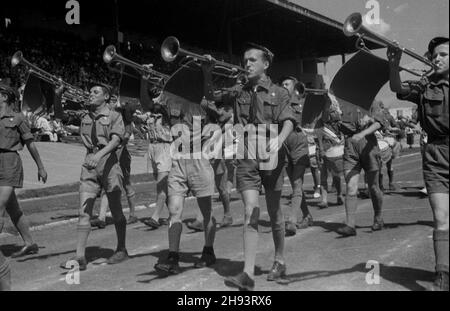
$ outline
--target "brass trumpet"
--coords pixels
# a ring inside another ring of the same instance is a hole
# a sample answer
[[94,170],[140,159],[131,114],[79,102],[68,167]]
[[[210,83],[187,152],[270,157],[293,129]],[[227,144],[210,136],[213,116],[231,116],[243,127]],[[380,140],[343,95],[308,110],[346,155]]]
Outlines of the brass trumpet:
[[[207,62],[209,61],[206,57],[186,50],[181,48],[179,40],[175,37],[171,36],[166,38],[163,42],[161,46],[161,55],[163,59],[167,62],[172,62],[180,55],[184,55],[188,57],[192,58],[201,62]],[[239,77],[243,73],[247,75],[248,71],[242,67],[221,61],[216,61],[215,66],[216,70],[213,74],[225,77],[234,79]],[[220,69],[230,73],[226,74],[218,71]]]
[[394,47],[399,49],[406,54],[415,59],[425,64],[430,67],[430,69],[421,74],[415,70],[401,67],[401,69],[410,73],[417,76],[421,76],[428,75],[433,72],[436,68],[432,62],[426,58],[412,51],[407,49],[388,39],[380,35],[374,33],[368,29],[363,24],[362,16],[360,13],[356,12],[347,17],[343,25],[343,31],[345,35],[349,37],[357,35],[358,37],[356,44],[357,49],[370,53],[371,53],[369,49],[367,49],[364,43],[364,38],[366,37],[386,47]]
[[303,96],[307,93],[322,94],[328,94],[328,90],[326,89],[318,89],[306,88],[305,84],[301,82],[297,82],[295,86],[295,88],[299,94],[299,95]]
[[28,72],[33,74],[45,81],[57,87],[64,86],[66,90],[63,95],[64,99],[76,102],[88,102],[89,94],[81,89],[70,84],[64,81],[56,76],[49,73],[35,65],[31,63],[23,57],[23,53],[21,51],[17,51],[11,58],[11,67],[13,68],[19,65],[23,65],[28,68]]
[[114,62],[136,69],[141,75],[148,74],[149,76],[149,82],[160,88],[162,88],[167,80],[171,77],[152,69],[144,67],[144,66],[126,58],[121,55],[117,53],[115,46],[111,45],[105,49],[103,55],[103,59],[105,63],[110,64]]

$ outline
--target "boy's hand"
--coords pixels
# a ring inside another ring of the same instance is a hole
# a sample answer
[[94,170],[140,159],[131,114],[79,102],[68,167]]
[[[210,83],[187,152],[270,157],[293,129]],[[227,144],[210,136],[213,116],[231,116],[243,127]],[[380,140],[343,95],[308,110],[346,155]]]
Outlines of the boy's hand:
[[399,47],[389,46],[388,45],[387,54],[387,55],[390,65],[397,67],[399,66],[400,60],[402,55],[402,51]]
[[42,167],[43,168],[38,168],[38,181],[41,181],[41,179],[44,184],[45,184],[47,180],[47,174],[46,170]]

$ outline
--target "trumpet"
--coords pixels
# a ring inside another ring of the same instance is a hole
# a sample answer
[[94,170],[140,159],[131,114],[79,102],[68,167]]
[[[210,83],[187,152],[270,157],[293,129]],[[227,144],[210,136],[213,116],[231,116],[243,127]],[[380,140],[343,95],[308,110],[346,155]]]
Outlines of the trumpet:
[[301,82],[297,82],[295,86],[295,88],[301,97],[308,93],[321,94],[327,94],[329,90],[325,89],[320,89],[306,88],[305,84]]
[[23,53],[21,51],[17,51],[11,58],[11,67],[14,68],[18,65],[23,65],[28,68],[28,73],[32,73],[41,79],[57,87],[62,86],[66,89],[63,95],[63,99],[72,101],[77,102],[88,102],[89,94],[81,89],[70,84],[64,81],[56,76],[49,73],[35,65],[31,63],[23,57]]
[[147,74],[150,76],[149,81],[151,83],[161,89],[170,77],[170,76],[164,74],[146,67],[133,61],[128,59],[117,53],[116,47],[110,44],[105,50],[103,54],[103,59],[105,63],[110,64],[114,62],[136,69],[141,75]]
[[421,76],[428,75],[434,71],[435,71],[436,67],[430,60],[404,47],[400,46],[396,43],[380,35],[374,33],[368,29],[363,24],[362,16],[360,13],[356,12],[347,17],[343,25],[343,31],[345,35],[349,37],[357,35],[358,39],[356,43],[356,48],[366,52],[371,53],[369,49],[368,50],[364,43],[364,38],[366,37],[386,47],[393,47],[399,49],[406,54],[430,67],[430,70],[425,71],[421,74],[417,72],[417,70],[400,67],[400,69],[408,72],[412,74],[417,76]]
[[[161,55],[163,59],[167,62],[172,62],[180,55],[185,55],[201,62],[207,62],[209,61],[206,57],[189,51],[181,48],[179,40],[175,37],[171,36],[166,38],[163,42],[161,46]],[[244,74],[248,74],[247,70],[239,66],[235,65],[222,61],[217,61],[215,64],[216,70],[213,74],[229,78],[235,79],[244,73]],[[229,73],[223,73],[217,70],[222,70]]]

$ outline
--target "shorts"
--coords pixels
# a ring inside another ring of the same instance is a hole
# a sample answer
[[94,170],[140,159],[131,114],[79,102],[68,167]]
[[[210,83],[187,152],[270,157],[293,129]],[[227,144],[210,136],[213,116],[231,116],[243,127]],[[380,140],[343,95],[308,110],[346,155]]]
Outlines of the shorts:
[[344,156],[344,168],[345,172],[351,171],[355,171],[359,173],[363,169],[366,173],[369,172],[378,171],[381,165],[380,150],[377,142],[375,137],[372,139],[363,138],[359,141],[356,141],[351,138],[345,139]]
[[260,170],[260,165],[258,160],[248,159],[243,159],[237,160],[236,178],[237,186],[237,191],[242,192],[248,190],[260,190],[263,185],[266,191],[281,191],[284,183],[284,176],[283,172],[284,170],[286,153],[284,148],[281,148],[278,157],[277,167],[273,170]]
[[321,172],[320,176],[321,186],[325,188],[323,189],[328,189],[328,181],[327,183],[328,175],[328,171],[330,171],[332,176],[334,177],[338,177],[343,176],[344,168],[344,161],[342,156],[340,157],[323,157],[323,164],[321,168]]
[[0,152],[0,186],[7,186],[17,188],[23,188],[23,168],[21,158],[17,152]]
[[119,163],[122,171],[123,177],[123,186],[124,186],[127,197],[131,197],[135,195],[135,193],[134,189],[131,184],[131,155],[125,145],[125,147],[121,150],[120,155]]
[[428,193],[449,193],[449,150],[448,139],[446,143],[429,143],[425,145],[423,155],[423,172],[425,184],[427,189]]
[[[123,187],[123,175],[116,152],[112,152],[107,156],[102,158],[96,168],[90,169],[83,165],[82,167],[80,179],[80,193],[92,193],[99,196],[103,190],[107,193],[111,193],[117,191],[122,191]],[[91,156],[88,153],[86,157]]]
[[172,167],[172,160],[170,154],[170,143],[150,143],[148,150],[148,158],[147,169],[149,173],[151,166],[153,174],[164,172],[169,172]]
[[395,159],[399,157],[400,155],[401,150],[402,148],[401,144],[397,141],[396,140],[393,146],[391,146],[392,150],[392,159]]
[[186,197],[189,191],[196,197],[199,198],[211,196],[214,194],[214,171],[208,159],[174,159],[172,162],[172,166],[168,178],[168,196],[182,196]]
[[294,131],[288,137],[285,142],[285,146],[287,150],[287,159],[289,163],[309,166],[309,157],[308,142],[306,137],[304,133],[300,132]]

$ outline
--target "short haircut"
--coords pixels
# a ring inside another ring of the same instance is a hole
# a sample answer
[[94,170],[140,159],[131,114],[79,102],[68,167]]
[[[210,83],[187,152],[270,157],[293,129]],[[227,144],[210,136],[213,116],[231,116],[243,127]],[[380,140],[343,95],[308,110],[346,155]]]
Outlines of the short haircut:
[[274,55],[269,49],[261,45],[249,42],[245,44],[245,52],[246,52],[253,49],[261,51],[263,54],[263,59],[268,62],[269,62],[269,65],[271,65],[273,61]]

